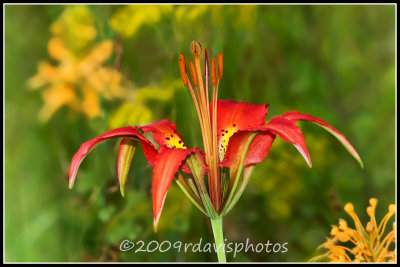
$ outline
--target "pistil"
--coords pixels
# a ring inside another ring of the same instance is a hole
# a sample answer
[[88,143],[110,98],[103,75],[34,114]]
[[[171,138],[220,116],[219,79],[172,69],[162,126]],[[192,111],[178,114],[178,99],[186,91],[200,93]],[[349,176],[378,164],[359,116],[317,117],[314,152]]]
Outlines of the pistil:
[[217,167],[213,159],[213,147],[212,140],[211,123],[209,107],[209,99],[206,98],[206,91],[204,87],[200,61],[200,57],[202,50],[201,46],[197,41],[193,41],[191,45],[191,51],[194,57],[194,61],[196,69],[199,88],[200,94],[200,107],[203,118],[205,129],[203,136],[204,144],[206,152],[206,161],[210,168],[208,177],[210,196],[213,204],[216,210],[218,210],[220,205],[220,191],[219,180],[216,174],[216,169]]
[[191,52],[194,57],[194,62],[189,59],[189,68],[191,73],[192,81],[197,93],[195,93],[188,77],[186,67],[185,58],[182,53],[179,61],[179,65],[184,85],[189,88],[193,100],[195,105],[201,128],[205,153],[205,158],[206,162],[209,167],[208,174],[208,181],[210,198],[215,209],[218,212],[221,206],[222,197],[221,186],[221,182],[219,178],[219,159],[217,139],[217,106],[218,88],[219,80],[222,76],[222,53],[218,52],[218,75],[217,72],[217,67],[215,58],[212,58],[212,82],[213,86],[212,99],[212,115],[210,113],[209,84],[209,65],[208,50],[205,48],[205,85],[204,85],[200,61],[200,57],[202,50],[201,45],[194,40],[191,45]]

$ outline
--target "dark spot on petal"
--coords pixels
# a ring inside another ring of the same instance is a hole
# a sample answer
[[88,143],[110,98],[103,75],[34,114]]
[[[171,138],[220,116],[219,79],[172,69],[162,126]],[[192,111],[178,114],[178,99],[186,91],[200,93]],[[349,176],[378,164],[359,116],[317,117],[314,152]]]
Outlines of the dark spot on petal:
[[178,140],[180,141],[177,143],[181,144],[182,142],[182,140]]
[[224,134],[221,135],[224,136]]
[[170,138],[168,137],[164,138],[167,140],[170,140]]
[[173,137],[172,133],[171,136],[172,137]]
[[235,125],[237,124],[233,124],[233,127],[237,126]]
[[228,130],[226,130],[225,133],[228,133]]

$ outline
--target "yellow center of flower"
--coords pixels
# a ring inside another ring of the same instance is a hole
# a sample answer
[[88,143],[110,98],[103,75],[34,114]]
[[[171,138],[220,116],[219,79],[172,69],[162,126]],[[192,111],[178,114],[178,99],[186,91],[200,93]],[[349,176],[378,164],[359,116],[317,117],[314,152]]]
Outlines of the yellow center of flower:
[[226,153],[226,152],[230,137],[238,130],[235,123],[232,127],[228,127],[223,129],[219,129],[219,131],[217,135],[219,138],[218,150],[219,152],[219,158],[220,162],[222,161]]
[[166,142],[168,146],[168,147],[173,148],[181,148],[186,149],[187,147],[183,142],[181,138],[176,134],[172,134],[172,132],[170,135],[165,137]]

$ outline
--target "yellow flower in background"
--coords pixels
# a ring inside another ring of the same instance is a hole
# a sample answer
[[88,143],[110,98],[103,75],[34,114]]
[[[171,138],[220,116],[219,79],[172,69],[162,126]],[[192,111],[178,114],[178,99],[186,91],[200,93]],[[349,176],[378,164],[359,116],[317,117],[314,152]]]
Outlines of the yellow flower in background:
[[115,13],[110,20],[110,24],[113,29],[117,32],[121,34],[125,37],[130,37],[134,35],[141,26],[145,25],[149,25],[157,23],[161,19],[162,15],[166,14],[172,11],[172,5],[130,5],[122,8]]
[[131,125],[135,124],[142,125],[150,122],[153,120],[153,116],[151,110],[144,105],[136,103],[129,103],[127,102],[120,106],[112,115],[109,121],[109,128],[118,128],[124,125]]
[[124,37],[131,37],[135,35],[139,29],[141,27],[145,25],[152,25],[156,24],[161,20],[162,16],[170,15],[176,19],[177,26],[182,25],[188,25],[187,23],[195,22],[208,12],[211,10],[213,15],[213,23],[220,25],[222,18],[221,13],[223,6],[217,5],[175,5],[177,6],[169,5],[130,5],[122,8],[113,14],[110,20],[110,24],[113,29]]
[[[179,88],[178,86],[177,88],[177,82],[173,83],[172,83],[167,87],[160,88],[158,87],[144,87],[139,89],[135,91],[136,99],[136,101],[141,103],[150,100],[157,100],[165,102],[167,102],[171,100],[173,96],[175,90]],[[179,79],[178,82],[180,82]]]
[[72,6],[66,8],[58,20],[53,23],[50,28],[53,35],[48,44],[48,55],[59,63],[55,66],[46,61],[39,62],[38,73],[28,80],[28,86],[32,89],[37,89],[44,86],[43,93],[43,98],[45,103],[39,114],[39,119],[43,122],[48,121],[58,109],[65,105],[79,112],[83,113],[89,118],[93,118],[101,115],[100,102],[99,97],[101,96],[108,100],[115,98],[123,98],[125,90],[121,86],[122,75],[114,69],[103,66],[103,64],[111,55],[113,51],[113,42],[109,39],[93,45],[91,41],[95,38],[96,32],[89,12],[85,6]]
[[[331,237],[319,247],[329,250],[325,254],[313,258],[311,261],[315,261],[327,257],[333,262],[395,262],[396,257],[395,238],[395,223],[393,223],[393,229],[385,235],[386,226],[391,217],[396,213],[394,204],[389,205],[388,212],[378,225],[375,216],[375,211],[378,200],[372,197],[369,201],[370,205],[367,209],[367,213],[370,219],[364,228],[360,220],[354,210],[353,204],[347,203],[343,209],[350,215],[353,220],[355,225],[355,229],[351,228],[344,219],[339,219],[339,226],[333,225],[330,233]],[[343,246],[348,243],[350,246]]]
[[194,21],[203,15],[209,10],[210,6],[208,5],[186,5],[184,6],[178,6],[175,10],[175,17],[178,23],[184,23],[190,21],[190,22]]
[[97,34],[93,19],[87,7],[82,5],[74,6],[67,7],[56,21],[52,23],[50,27],[50,31],[54,37],[55,36],[59,37],[67,43],[69,49],[74,52],[79,52],[88,44],[96,38]]

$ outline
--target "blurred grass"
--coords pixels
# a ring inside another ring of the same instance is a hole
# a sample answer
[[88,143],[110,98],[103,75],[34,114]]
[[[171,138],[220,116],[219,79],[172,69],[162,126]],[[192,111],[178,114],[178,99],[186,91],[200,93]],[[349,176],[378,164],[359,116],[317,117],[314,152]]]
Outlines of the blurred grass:
[[[289,244],[287,253],[241,253],[235,258],[228,254],[228,261],[306,261],[316,254],[316,249],[327,237],[332,224],[345,215],[342,208],[345,203],[352,202],[364,222],[367,217],[365,210],[369,197],[379,198],[377,218],[386,213],[386,206],[395,200],[395,6],[326,6],[174,6],[154,21],[143,23],[129,36],[122,36],[121,71],[132,84],[128,98],[137,88],[150,87],[165,89],[180,77],[177,63],[180,51],[189,56],[189,44],[195,38],[215,56],[218,51],[224,52],[224,75],[220,87],[220,98],[271,104],[269,118],[287,111],[296,110],[323,118],[344,133],[355,146],[364,162],[365,169],[361,169],[334,138],[319,128],[305,123],[301,124],[313,163],[313,168],[309,169],[295,149],[282,141],[275,142],[267,159],[255,168],[255,172],[241,199],[224,221],[226,239],[243,243],[248,237],[252,243],[271,241]],[[187,242],[210,241],[210,229],[206,218],[193,208],[174,183],[168,194],[158,233],[154,234],[152,228],[151,188],[151,168],[146,162],[140,150],[136,154],[128,181],[126,199],[120,198],[116,176],[116,143],[111,141],[98,147],[83,162],[74,191],[68,190],[67,177],[70,159],[81,143],[107,130],[110,116],[120,104],[102,101],[103,117],[89,120],[64,107],[46,124],[40,124],[37,115],[43,103],[39,91],[28,91],[26,81],[36,73],[38,62],[48,58],[47,43],[51,36],[49,26],[65,11],[65,6],[5,5],[5,261],[213,261],[216,255],[205,253],[120,253],[117,248],[122,240],[166,240]],[[189,147],[202,145],[197,120],[188,92],[182,88],[173,89],[174,98],[169,102],[146,102],[154,120],[166,118],[174,122]],[[117,31],[109,23],[116,12],[123,12],[124,6],[96,6],[89,7],[98,32],[97,41],[117,37]],[[116,55],[106,65],[113,66]],[[140,14],[140,7],[131,17]]]

